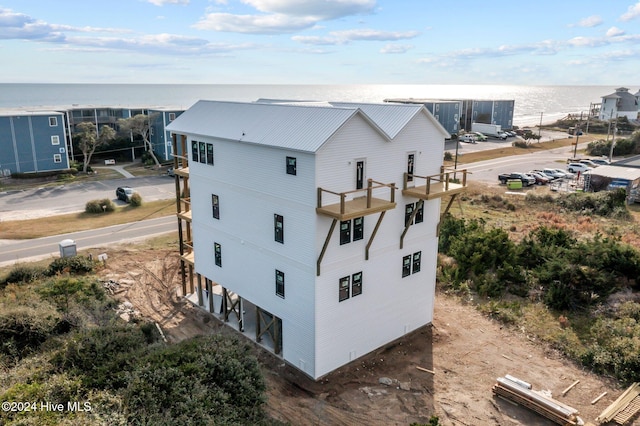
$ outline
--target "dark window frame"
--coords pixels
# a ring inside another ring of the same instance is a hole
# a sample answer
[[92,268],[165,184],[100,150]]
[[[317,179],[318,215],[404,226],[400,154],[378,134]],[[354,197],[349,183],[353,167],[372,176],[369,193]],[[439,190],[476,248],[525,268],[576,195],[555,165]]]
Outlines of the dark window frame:
[[355,297],[362,294],[362,289],[363,275],[362,271],[352,274],[351,279],[351,297]]
[[212,194],[212,217],[219,220],[221,218],[220,217],[219,196],[215,194]]
[[414,168],[415,164],[415,153],[412,152],[407,154],[407,175],[408,173],[407,179],[408,183],[413,181]]
[[278,214],[274,214],[274,239],[276,242],[284,244],[284,218],[283,216]]
[[275,291],[276,295],[284,299],[285,297],[285,273],[276,269],[275,272]]
[[[352,234],[352,240],[354,241],[358,241],[364,239],[364,216],[362,217],[355,218],[353,219]],[[356,223],[360,220],[360,224]]]
[[406,227],[409,223],[409,220],[415,208],[415,204],[414,203],[410,203],[405,205],[405,225]]
[[286,158],[286,173],[290,175],[297,175],[297,158],[288,156]]
[[412,260],[412,273],[416,273],[420,272],[421,268],[421,250],[417,252],[413,253]]
[[410,253],[409,255],[403,256],[402,267],[402,278],[404,278],[410,275],[411,275],[412,257]]
[[52,127],[57,127],[58,125],[58,117],[54,116],[50,116],[52,117],[49,117],[49,126]]
[[339,279],[339,285],[338,289],[339,293],[339,302],[341,302],[349,299],[350,297],[350,281],[351,277],[349,275]]
[[222,259],[221,248],[221,244],[214,242],[214,261],[216,266],[221,267],[222,267]]
[[206,143],[201,141],[199,141],[199,162],[203,164],[206,164]]
[[[341,221],[340,224],[340,245],[342,245],[347,244],[351,242],[351,220],[347,220],[345,221]],[[346,228],[343,226],[347,226]]]
[[213,166],[214,164],[214,147],[212,143],[206,143],[206,164]]
[[424,202],[420,203],[419,201],[414,208],[418,208],[418,211],[415,216],[414,220],[414,224],[423,223],[424,221]]
[[199,142],[195,140],[192,140],[192,162],[196,163],[199,162]]

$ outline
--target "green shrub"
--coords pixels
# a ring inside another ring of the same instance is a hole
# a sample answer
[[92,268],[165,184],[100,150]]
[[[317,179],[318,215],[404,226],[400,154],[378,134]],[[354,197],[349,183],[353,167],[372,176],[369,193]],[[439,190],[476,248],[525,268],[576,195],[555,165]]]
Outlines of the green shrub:
[[5,287],[8,283],[19,284],[25,284],[34,282],[46,274],[46,270],[45,268],[28,264],[20,264],[13,267],[5,278],[0,281],[0,289]]
[[14,359],[19,359],[34,352],[43,342],[53,334],[56,326],[60,318],[52,307],[45,303],[39,303],[32,306],[18,305],[0,306],[0,353],[8,356]]
[[134,192],[130,198],[130,205],[133,207],[138,207],[142,205],[142,198],[140,194],[136,192]]
[[51,262],[47,270],[47,275],[52,276],[64,272],[76,274],[85,274],[93,271],[96,264],[96,262],[86,256],[77,255],[76,256],[57,258]]
[[112,200],[108,199],[103,199],[99,200],[91,200],[86,203],[85,208],[85,212],[88,213],[95,214],[107,212],[113,212],[116,207]]
[[451,152],[447,151],[444,154],[444,161],[453,161],[453,154]]

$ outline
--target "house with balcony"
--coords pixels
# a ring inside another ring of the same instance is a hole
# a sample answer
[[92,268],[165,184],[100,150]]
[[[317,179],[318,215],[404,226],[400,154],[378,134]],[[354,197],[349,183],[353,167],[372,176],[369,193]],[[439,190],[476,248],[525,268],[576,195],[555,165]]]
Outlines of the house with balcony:
[[599,119],[604,120],[609,120],[624,116],[631,120],[638,120],[640,116],[639,97],[630,93],[628,88],[620,87],[613,93],[602,97]]
[[466,171],[443,169],[444,139],[450,136],[424,105],[384,104],[199,101],[168,125],[173,142],[174,162],[183,295],[315,380],[433,321],[439,224],[444,200],[447,204],[446,211],[457,194],[466,189]]
[[69,152],[65,128],[65,114],[57,111],[50,111],[2,110],[0,114],[0,148],[0,176],[9,176],[14,173],[29,173],[60,170],[64,170],[70,168]]

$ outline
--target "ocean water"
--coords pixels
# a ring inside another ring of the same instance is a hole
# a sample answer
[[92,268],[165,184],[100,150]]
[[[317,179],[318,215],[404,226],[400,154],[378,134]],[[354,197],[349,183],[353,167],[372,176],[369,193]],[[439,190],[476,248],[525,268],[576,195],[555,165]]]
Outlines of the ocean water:
[[[567,115],[588,111],[591,103],[601,103],[601,97],[613,93],[617,86],[549,86],[485,85],[231,85],[199,84],[195,85],[121,84],[0,84],[0,108],[35,108],[79,106],[166,107],[186,109],[200,99],[250,102],[260,98],[306,100],[364,102],[380,102],[388,98],[464,99],[515,99],[514,125],[521,126],[552,122]],[[631,93],[637,93],[638,86],[622,86],[630,88]]]

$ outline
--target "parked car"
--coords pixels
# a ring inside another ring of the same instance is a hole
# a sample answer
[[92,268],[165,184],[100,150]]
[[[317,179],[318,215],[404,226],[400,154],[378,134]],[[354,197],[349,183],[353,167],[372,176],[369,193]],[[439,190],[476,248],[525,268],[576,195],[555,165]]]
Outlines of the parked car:
[[554,170],[558,173],[564,174],[564,176],[562,177],[570,179],[574,177],[575,175],[575,174],[567,170],[557,169],[552,169]]
[[499,139],[506,140],[508,136],[506,133],[502,132],[497,135],[497,136]]
[[590,161],[598,165],[608,165],[610,164],[609,160],[602,158],[599,158],[595,159],[591,159]]
[[583,173],[592,170],[593,168],[588,166],[587,164],[580,162],[578,163],[572,163],[568,164],[567,169],[570,173],[576,173],[578,172]]
[[598,164],[593,161],[589,159],[582,159],[578,162],[584,164],[591,168],[595,168],[598,167],[599,164]]
[[546,168],[542,170],[541,171],[541,172],[555,180],[556,179],[561,179],[565,177],[567,173],[561,172],[560,173],[555,169],[550,168]]
[[131,187],[125,186],[121,186],[123,187],[118,187],[116,190],[116,196],[118,200],[121,200],[127,203],[131,201],[131,197],[134,193],[134,191]]
[[167,171],[167,175],[171,177],[175,177],[174,167],[173,169],[173,167],[169,167]]
[[534,185],[536,181],[534,177],[528,174],[516,172],[501,174],[498,177],[501,184],[506,184],[508,180],[520,180],[523,187]]
[[477,143],[477,139],[476,139],[475,135],[471,134],[465,134],[461,136],[460,135],[459,140],[461,142],[472,143]]
[[488,137],[482,133],[480,132],[475,132],[472,134],[474,134],[478,142],[479,141],[487,141],[488,139]]
[[544,185],[549,183],[552,179],[548,176],[540,172],[536,171],[532,171],[527,174],[529,174],[535,178],[536,182],[536,184],[540,185]]

